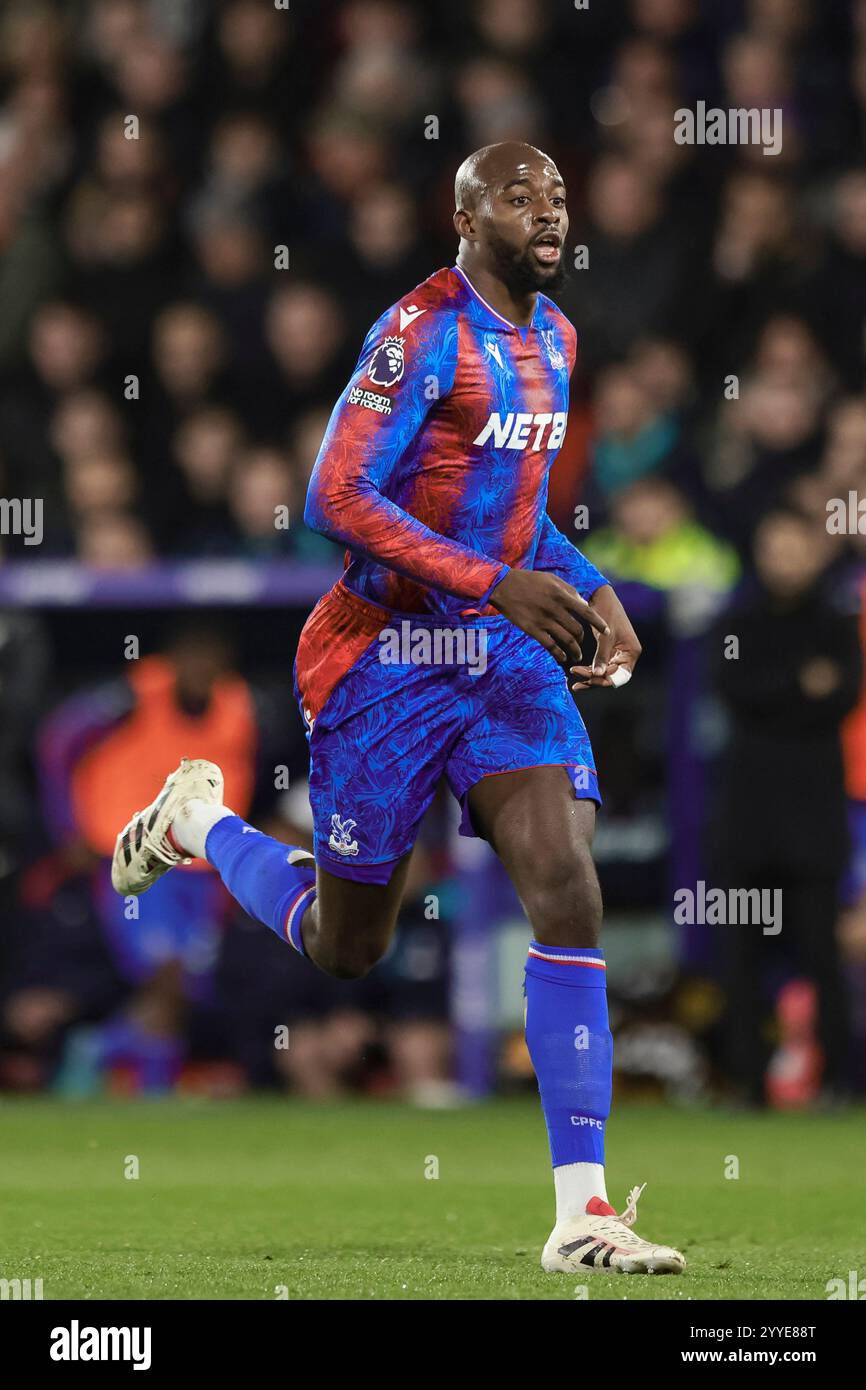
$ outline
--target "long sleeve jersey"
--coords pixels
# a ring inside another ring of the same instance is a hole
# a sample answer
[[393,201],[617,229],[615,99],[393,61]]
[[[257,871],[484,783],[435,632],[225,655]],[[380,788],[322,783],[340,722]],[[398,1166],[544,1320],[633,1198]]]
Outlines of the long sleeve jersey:
[[367,335],[352,378],[336,404],[311,477],[305,511],[306,525],[348,547],[342,584],[361,599],[393,612],[457,615],[468,610],[483,611],[495,586],[512,566],[555,572],[588,598],[606,579],[555,527],[546,513],[548,474],[563,439],[567,422],[569,379],[576,356],[576,331],[551,300],[539,293],[531,325],[521,329],[504,319],[478,294],[460,268],[441,269],[383,314]]

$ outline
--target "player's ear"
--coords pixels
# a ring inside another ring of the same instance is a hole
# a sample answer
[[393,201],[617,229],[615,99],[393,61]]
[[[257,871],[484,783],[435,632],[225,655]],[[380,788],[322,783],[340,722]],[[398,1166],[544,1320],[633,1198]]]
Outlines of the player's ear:
[[456,210],[453,216],[453,223],[458,236],[463,239],[474,240],[476,235],[471,214],[464,209]]

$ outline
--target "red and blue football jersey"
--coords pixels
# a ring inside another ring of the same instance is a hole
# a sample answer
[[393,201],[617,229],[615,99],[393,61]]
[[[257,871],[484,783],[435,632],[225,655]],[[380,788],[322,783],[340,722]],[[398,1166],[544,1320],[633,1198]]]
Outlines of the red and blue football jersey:
[[488,602],[492,590],[512,566],[555,572],[587,599],[606,579],[555,527],[546,512],[549,471],[563,440],[567,421],[569,378],[577,353],[574,327],[550,300],[539,294],[531,326],[520,330],[484,302],[458,267],[440,270],[382,315],[366,337],[354,374],[334,409],[310,481],[305,512],[307,525],[348,547],[343,578],[315,609],[302,634],[296,663],[306,721],[314,720],[336,684],[395,612],[458,619],[461,615],[494,613]]
[[366,338],[354,374],[333,411],[310,482],[304,520],[313,529],[345,544],[349,552],[342,582],[358,596],[393,612],[458,614],[469,606],[483,610],[492,589],[511,566],[554,571],[587,597],[606,580],[555,527],[546,514],[548,475],[563,439],[567,422],[569,378],[576,356],[575,328],[551,301],[539,293],[531,326],[520,330],[490,308],[456,266],[438,271],[380,317]]
[[[561,668],[548,652],[489,605],[491,590],[512,566],[556,572],[587,598],[606,580],[554,526],[545,512],[549,471],[564,437],[577,335],[553,303],[539,294],[532,324],[520,330],[492,310],[456,267],[439,271],[381,317],[365,341],[355,372],[332,415],[310,483],[305,521],[348,547],[344,576],[317,605],[301,633],[295,665],[295,688],[311,746],[310,788],[316,861],[331,873],[372,883],[388,883],[395,862],[412,847],[422,818],[443,776],[463,807],[462,832],[473,833],[468,799],[471,788],[487,776],[545,765],[565,768],[577,797],[600,800],[590,742]],[[465,628],[484,649],[480,666],[407,657],[384,663],[382,643],[397,619],[401,630]]]

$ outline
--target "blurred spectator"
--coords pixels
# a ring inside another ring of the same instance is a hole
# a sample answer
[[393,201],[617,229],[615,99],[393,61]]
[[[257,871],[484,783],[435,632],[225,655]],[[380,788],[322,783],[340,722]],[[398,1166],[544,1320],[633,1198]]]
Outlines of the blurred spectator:
[[[248,683],[231,669],[229,651],[222,637],[201,628],[181,634],[165,654],[141,658],[115,683],[81,692],[61,704],[45,724],[38,743],[44,815],[57,845],[55,855],[31,871],[31,878],[43,877],[46,898],[59,874],[88,873],[102,932],[121,976],[135,987],[121,1015],[108,1021],[91,1040],[97,1065],[106,1066],[121,1058],[140,1070],[143,1087],[161,1089],[172,1083],[181,1061],[184,1003],[207,991],[215,963],[219,932],[227,901],[218,878],[203,860],[163,876],[140,901],[120,899],[110,885],[110,866],[117,830],[139,803],[145,782],[185,756],[217,756],[226,778],[226,800],[241,814],[247,814],[253,798],[258,752],[256,705]],[[20,1018],[20,1002],[14,994],[7,1005],[6,1026],[32,1043],[75,1014],[75,1006],[43,1020],[35,1034]]]
[[614,579],[636,581],[665,590],[691,585],[725,593],[735,583],[739,567],[733,550],[694,521],[684,498],[672,483],[661,478],[646,478],[618,491],[611,501],[611,526],[594,532],[584,547],[588,558]]
[[[786,35],[748,30],[729,39],[722,56],[722,67],[727,99],[730,107],[738,109],[782,110],[784,135],[779,152],[773,157],[781,164],[796,163],[800,155],[800,137],[801,115],[795,96],[795,86]],[[744,145],[740,151],[741,158],[756,164],[765,158],[759,145]],[[794,8],[798,6],[800,0],[794,0]]]
[[304,63],[293,62],[292,75],[298,79],[298,87],[290,91],[291,84],[287,81],[287,61],[293,41],[294,30],[291,18],[287,13],[253,0],[229,0],[214,17],[218,58],[209,88],[211,102],[215,102],[219,111],[239,106],[248,106],[273,115],[285,126],[297,100],[305,94]]
[[57,455],[65,461],[80,460],[104,453],[116,454],[123,448],[125,432],[119,412],[106,395],[89,389],[71,392],[62,398],[50,421],[50,441]]
[[86,457],[69,460],[64,471],[66,493],[69,503],[74,525],[78,528],[93,517],[129,512],[136,502],[137,480],[130,460],[123,455],[93,454]]
[[172,435],[188,413],[210,404],[224,404],[231,396],[226,366],[227,344],[223,328],[216,316],[199,304],[188,302],[171,305],[160,314],[154,323],[152,339],[152,357],[155,374],[155,398],[142,413],[144,421],[140,431],[143,453],[150,478],[160,478],[167,468]]
[[226,215],[278,214],[278,209],[269,201],[285,190],[285,159],[281,142],[274,124],[261,112],[245,109],[222,115],[215,125],[209,146],[209,167],[192,207],[192,213],[209,211]]
[[636,480],[650,474],[661,474],[681,480],[686,485],[695,485],[694,460],[687,452],[683,442],[680,420],[673,411],[665,411],[660,398],[646,380],[647,364],[644,358],[644,375],[627,365],[609,367],[599,375],[594,404],[596,436],[592,449],[592,488],[602,500]]
[[754,528],[764,514],[777,505],[790,502],[803,479],[816,472],[822,444],[822,382],[810,375],[797,378],[778,372],[755,375],[743,383],[739,398],[726,402],[720,410],[720,426],[707,467],[707,482],[717,522],[744,553],[748,550]]
[[[319,235],[334,241],[339,235],[347,207],[370,184],[385,179],[390,173],[387,144],[373,123],[341,110],[327,109],[314,115],[310,123],[307,151],[313,182],[304,192],[306,211]],[[315,258],[316,250],[314,245],[309,253]]]
[[70,206],[66,230],[69,253],[75,263],[80,292],[108,328],[117,358],[128,367],[140,368],[146,351],[154,311],[171,299],[177,288],[177,269],[168,212],[162,194],[144,187],[123,187],[115,191],[86,184],[78,189]]
[[466,146],[469,150],[500,141],[530,138],[542,146],[545,142],[544,117],[543,110],[529,76],[522,67],[493,56],[479,56],[464,64],[459,71],[455,94],[462,112]]
[[175,304],[162,313],[155,323],[153,339],[153,361],[159,381],[164,391],[178,410],[203,403],[216,383],[224,362],[225,342],[218,320],[199,306],[191,304]]
[[588,268],[575,271],[561,298],[563,309],[580,326],[581,362],[585,371],[625,354],[638,337],[666,331],[675,316],[682,229],[670,221],[657,188],[635,162],[619,155],[602,157],[591,173],[588,191],[588,226],[576,226],[575,242],[588,246]]
[[736,1081],[749,1101],[762,1103],[767,1057],[763,1024],[768,1011],[768,955],[777,964],[780,950],[789,969],[815,983],[819,1002],[818,1034],[823,1058],[823,1083],[828,1092],[846,1094],[852,1083],[848,1002],[836,935],[840,877],[846,865],[846,809],[840,726],[858,698],[861,670],[856,624],[828,603],[821,586],[830,551],[826,531],[794,513],[775,512],[759,523],[753,547],[757,586],[726,613],[713,639],[715,682],[732,720],[731,737],[720,766],[720,790],[715,829],[715,869],[721,886],[782,892],[782,928],[778,936],[763,937],[761,925],[726,925],[722,945],[728,972],[730,1067]]
[[135,569],[145,565],[154,558],[151,539],[145,526],[137,517],[121,512],[95,511],[81,520],[77,535],[77,556],[83,563],[95,569],[116,570]]
[[638,340],[630,354],[629,363],[637,382],[654,402],[658,410],[676,419],[682,419],[695,406],[695,384],[692,364],[682,345],[667,339],[649,338]]
[[238,534],[238,547],[242,553],[263,558],[291,553],[293,539],[292,528],[303,505],[297,479],[286,457],[280,450],[270,447],[256,447],[242,453],[231,478],[228,490],[229,510]]
[[710,284],[705,285],[701,304],[703,327],[696,325],[698,345],[719,378],[737,370],[753,347],[760,328],[769,316],[786,308],[802,289],[810,263],[807,256],[808,236],[799,222],[798,209],[790,187],[781,176],[760,166],[731,174],[724,187],[721,214],[712,240]]
[[342,340],[343,326],[336,300],[327,290],[311,285],[296,284],[275,293],[268,306],[267,325],[269,343],[281,373],[290,390],[302,395],[323,379],[327,381]]
[[[275,434],[283,431],[295,413],[319,402],[323,397],[332,403],[342,390],[351,364],[343,352],[345,345],[345,320],[339,302],[329,290],[311,283],[296,282],[273,293],[267,308],[265,326],[274,368],[272,375],[259,383],[256,408],[262,432]],[[355,343],[349,356],[354,360],[360,345]]]
[[217,406],[206,406],[190,413],[176,431],[172,441],[172,457],[178,468],[168,484],[169,497],[161,497],[154,519],[162,525],[162,533],[167,549],[180,554],[226,553],[232,545],[233,531],[227,496],[229,478],[244,441],[243,427],[238,416]]
[[809,286],[808,300],[813,321],[830,357],[845,383],[852,390],[863,389],[866,366],[863,326],[866,315],[866,169],[854,169],[842,176],[832,190],[831,241],[824,247],[821,262]]
[[348,229],[349,243],[345,258],[341,257],[334,267],[335,277],[352,301],[355,313],[372,323],[380,315],[383,306],[398,300],[409,286],[419,283],[430,273],[430,260],[421,240],[415,201],[408,186],[384,182],[362,192],[353,205]]

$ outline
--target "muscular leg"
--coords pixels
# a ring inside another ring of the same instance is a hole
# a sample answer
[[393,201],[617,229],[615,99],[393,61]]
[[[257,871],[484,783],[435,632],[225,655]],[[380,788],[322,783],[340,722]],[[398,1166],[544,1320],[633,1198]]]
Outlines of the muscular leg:
[[259,832],[223,806],[212,806],[193,798],[182,807],[171,828],[177,844],[194,857],[206,857],[217,870],[230,893],[246,911],[300,951],[326,973],[347,980],[365,975],[385,952],[394,929],[407,876],[411,851],[396,861],[387,884],[361,882],[337,876],[314,864],[313,857]]
[[591,851],[596,815],[595,802],[576,799],[566,769],[558,767],[541,767],[484,778],[469,792],[469,805],[474,827],[491,843],[513,882],[537,942],[554,947],[598,947],[602,916],[601,893]]
[[576,799],[565,768],[541,767],[483,778],[470,792],[469,805],[474,827],[489,840],[510,875],[534,932],[526,967],[526,1040],[536,1073],[550,1142],[556,1193],[556,1224],[552,1238],[552,1259],[569,1224],[594,1214],[610,1214],[604,1178],[604,1128],[611,1107],[612,1041],[608,1025],[604,961],[598,945],[602,909],[600,889],[590,850],[595,824],[595,803]]
[[[601,893],[591,853],[596,811],[595,802],[575,799],[570,779],[562,767],[541,767],[482,779],[468,794],[473,824],[491,842],[515,885],[537,942],[554,947],[597,947],[602,917]],[[393,932],[407,876],[410,854],[398,861],[388,885],[365,884],[332,875],[320,866],[317,870],[317,900],[303,917],[302,932],[305,951],[318,966],[329,974],[352,978],[365,974],[386,951]]]
[[304,915],[301,928],[305,953],[323,971],[338,978],[358,978],[366,974],[385,953],[394,930],[406,880],[411,852],[397,862],[389,883],[385,885],[363,883],[339,877],[317,866],[317,898]]

